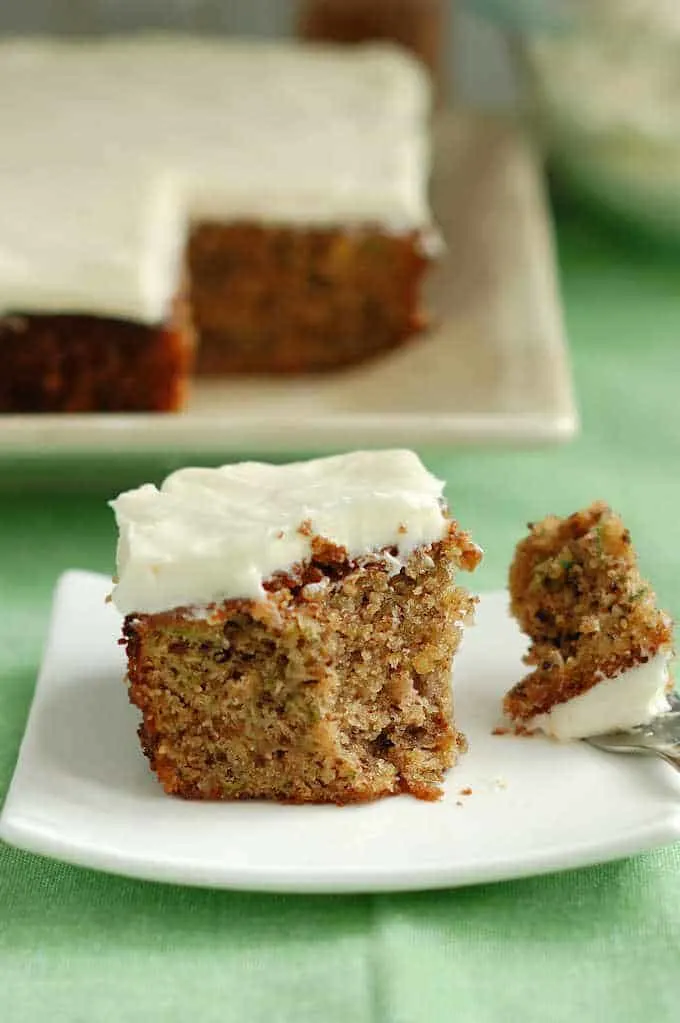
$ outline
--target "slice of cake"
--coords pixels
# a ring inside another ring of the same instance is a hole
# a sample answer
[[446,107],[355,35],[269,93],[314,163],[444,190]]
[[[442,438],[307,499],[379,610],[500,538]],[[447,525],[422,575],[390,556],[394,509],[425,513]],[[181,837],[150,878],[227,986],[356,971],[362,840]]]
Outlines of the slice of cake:
[[642,724],[668,708],[666,694],[671,688],[669,661],[672,654],[672,624],[668,615],[657,608],[654,590],[640,575],[630,535],[619,516],[603,503],[599,502],[564,519],[552,515],[531,526],[529,535],[518,544],[510,572],[511,611],[532,642],[524,661],[535,668],[506,695],[503,709],[515,724],[528,731],[541,730],[563,741]]
[[57,41],[11,39],[0,43],[0,135],[13,141],[3,149],[0,186],[0,412],[174,409],[181,404],[191,360],[193,324],[198,338],[198,369],[207,373],[288,373],[326,370],[362,360],[401,343],[423,325],[419,286],[435,240],[428,204],[430,83],[423,67],[405,52],[388,44],[353,47],[296,43],[269,44],[138,35],[125,39]]
[[120,532],[114,602],[123,615],[130,699],[143,712],[140,733],[143,749],[166,791],[194,799],[266,799],[347,803],[405,791],[429,800],[440,795],[439,783],[465,743],[454,722],[451,689],[451,662],[476,601],[454,580],[458,569],[474,570],[482,552],[449,516],[442,499],[443,484],[428,473],[415,455],[405,450],[357,453],[285,465],[246,463],[211,469],[183,469],[167,478],[160,489],[147,484],[112,501]]

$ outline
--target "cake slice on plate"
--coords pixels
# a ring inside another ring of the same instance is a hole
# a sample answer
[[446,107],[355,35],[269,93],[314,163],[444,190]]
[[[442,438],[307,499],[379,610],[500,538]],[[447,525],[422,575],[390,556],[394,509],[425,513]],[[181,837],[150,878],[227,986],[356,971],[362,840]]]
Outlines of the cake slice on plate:
[[602,502],[598,502],[564,519],[552,515],[531,526],[529,535],[518,544],[510,572],[511,611],[531,642],[525,661],[534,669],[505,695],[504,710],[517,727],[531,731],[540,730],[563,741],[637,725],[668,709],[666,695],[671,687],[669,664],[672,653],[672,623],[668,615],[658,608],[652,587],[640,575],[631,538],[620,517]]
[[451,662],[476,601],[456,581],[457,570],[474,570],[482,553],[449,515],[442,498],[443,487],[410,451],[361,452],[285,465],[250,463],[177,471],[160,486],[146,485],[120,495],[113,503],[120,533],[114,603],[123,614],[130,700],[142,710],[141,744],[166,792],[198,799],[259,798],[345,803],[405,792],[430,800],[465,743],[454,721],[451,688]]

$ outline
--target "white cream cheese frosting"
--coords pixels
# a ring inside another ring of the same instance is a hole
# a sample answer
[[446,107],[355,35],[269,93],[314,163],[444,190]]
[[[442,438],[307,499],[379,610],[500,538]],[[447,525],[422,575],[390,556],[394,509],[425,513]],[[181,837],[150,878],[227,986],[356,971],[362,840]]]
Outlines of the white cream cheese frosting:
[[392,46],[329,47],[292,43],[264,44],[143,35],[126,39],[70,42],[9,39],[0,46],[0,312],[83,312],[155,323],[164,319],[176,289],[189,223],[203,218],[334,226],[374,224],[397,233],[430,226],[427,198],[430,81],[416,59]]
[[604,678],[586,691],[571,699],[556,705],[547,713],[535,716],[524,723],[529,730],[539,730],[561,741],[584,738],[591,735],[626,729],[648,722],[657,715],[670,709],[667,698],[670,652],[662,649],[645,663],[641,663],[612,678]]
[[400,450],[354,453],[283,465],[248,462],[211,469],[185,468],[170,475],[158,489],[151,483],[123,493],[111,502],[118,524],[117,581],[111,598],[121,613],[152,613],[183,606],[200,606],[230,598],[264,599],[263,581],[310,557],[312,533],[345,547],[352,559],[393,545],[403,560],[415,547],[442,539],[449,528],[442,506],[443,483],[430,474],[412,451]]

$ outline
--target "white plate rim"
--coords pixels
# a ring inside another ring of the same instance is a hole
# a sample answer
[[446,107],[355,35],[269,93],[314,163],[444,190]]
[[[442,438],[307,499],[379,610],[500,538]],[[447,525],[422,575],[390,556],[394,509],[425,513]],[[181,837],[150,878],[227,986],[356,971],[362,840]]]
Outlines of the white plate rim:
[[19,849],[76,866],[118,876],[191,887],[240,891],[294,894],[360,894],[419,891],[475,886],[559,873],[620,860],[680,841],[680,811],[676,818],[635,831],[629,842],[613,841],[610,846],[586,843],[572,851],[567,860],[560,848],[539,854],[524,862],[515,860],[510,867],[499,858],[496,865],[485,868],[483,876],[474,867],[449,869],[427,868],[384,874],[349,870],[345,873],[305,868],[305,875],[292,870],[280,870],[245,878],[242,871],[221,868],[221,878],[216,880],[213,867],[192,867],[192,876],[184,875],[181,866],[172,863],[151,865],[148,860],[117,853],[111,855],[94,845],[89,851],[41,832],[20,818],[0,817],[0,839]]

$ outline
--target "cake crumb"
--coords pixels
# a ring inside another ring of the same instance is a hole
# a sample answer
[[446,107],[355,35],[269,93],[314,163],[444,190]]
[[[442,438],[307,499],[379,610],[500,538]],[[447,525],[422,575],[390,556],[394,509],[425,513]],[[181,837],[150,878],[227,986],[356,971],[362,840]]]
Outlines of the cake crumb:
[[407,526],[403,523],[400,523],[397,532],[402,535],[407,534],[408,530]]
[[506,726],[497,726],[492,730],[491,734],[495,736],[502,736],[507,735],[511,733],[511,729]]
[[298,525],[297,532],[301,535],[307,537],[312,536],[313,532],[312,524],[310,519],[306,519]]
[[460,789],[459,792],[460,795],[467,796],[471,795],[473,791],[471,787],[467,786],[467,787]]

